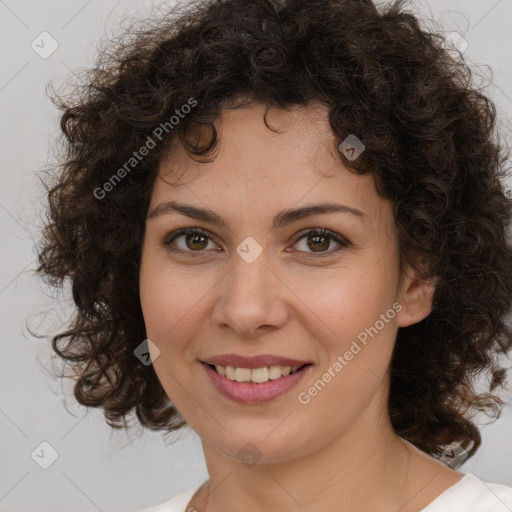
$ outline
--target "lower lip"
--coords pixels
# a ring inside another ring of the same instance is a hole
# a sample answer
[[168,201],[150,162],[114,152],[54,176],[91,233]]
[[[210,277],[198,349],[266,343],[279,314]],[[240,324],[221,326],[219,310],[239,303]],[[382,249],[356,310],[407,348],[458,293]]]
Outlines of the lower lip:
[[225,396],[237,402],[253,404],[265,403],[278,397],[293,388],[309,371],[312,365],[307,365],[300,370],[288,376],[284,376],[278,379],[268,381],[264,383],[240,382],[233,381],[222,376],[205,363],[202,363],[209,378],[217,390]]

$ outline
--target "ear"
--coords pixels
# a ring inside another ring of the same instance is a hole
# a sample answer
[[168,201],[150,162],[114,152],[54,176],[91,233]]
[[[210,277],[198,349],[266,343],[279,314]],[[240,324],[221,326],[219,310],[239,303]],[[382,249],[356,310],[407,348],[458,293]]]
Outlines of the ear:
[[404,327],[415,324],[428,316],[432,310],[434,294],[436,289],[436,284],[435,280],[422,280],[412,268],[408,267],[404,272],[399,290],[398,301],[403,308],[397,314],[397,323],[399,327]]

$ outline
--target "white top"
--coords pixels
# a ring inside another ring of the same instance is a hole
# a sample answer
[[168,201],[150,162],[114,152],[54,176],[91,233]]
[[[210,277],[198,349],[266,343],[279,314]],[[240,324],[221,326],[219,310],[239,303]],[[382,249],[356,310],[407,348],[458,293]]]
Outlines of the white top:
[[[467,473],[456,483],[444,491],[420,512],[512,512],[512,487],[500,484],[488,483],[481,480],[475,475],[471,473]],[[143,510],[139,512],[191,512],[185,509],[195,493],[204,482],[184,492],[177,495],[164,503]]]

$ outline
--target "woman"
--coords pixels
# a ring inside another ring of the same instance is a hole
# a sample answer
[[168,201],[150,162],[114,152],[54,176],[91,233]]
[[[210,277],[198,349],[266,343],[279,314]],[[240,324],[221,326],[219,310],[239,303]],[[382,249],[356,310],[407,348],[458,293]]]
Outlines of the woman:
[[[425,32],[399,2],[379,12],[369,0],[199,1],[149,24],[131,28],[115,50],[106,51],[73,97],[58,101],[65,146],[64,164],[48,186],[50,210],[38,271],[58,287],[70,277],[77,314],[68,330],[53,337],[52,347],[74,369],[76,399],[83,405],[103,408],[109,425],[120,428],[132,410],[144,427],[170,432],[187,424],[200,435],[210,479],[148,511],[155,512],[262,510],[353,511],[499,511],[512,508],[512,489],[453,469],[477,451],[482,440],[470,413],[495,412],[503,402],[494,392],[504,383],[505,373],[496,356],[511,352],[512,333],[505,321],[512,305],[512,250],[507,235],[512,209],[504,190],[506,156],[496,134],[494,104],[472,85],[467,65],[445,50],[442,37]],[[477,392],[473,378],[482,373],[490,377],[489,393]]]

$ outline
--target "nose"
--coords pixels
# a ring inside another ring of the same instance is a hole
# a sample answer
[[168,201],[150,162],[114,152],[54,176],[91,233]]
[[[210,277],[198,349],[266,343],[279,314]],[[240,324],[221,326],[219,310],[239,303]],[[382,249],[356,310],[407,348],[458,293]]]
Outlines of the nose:
[[265,332],[280,328],[287,322],[288,316],[287,298],[291,292],[275,270],[269,263],[267,254],[264,250],[252,263],[247,261],[236,252],[233,256],[233,264],[230,270],[218,285],[217,291],[218,295],[213,310],[212,317],[215,326],[226,331],[231,329],[233,337],[253,339]]

